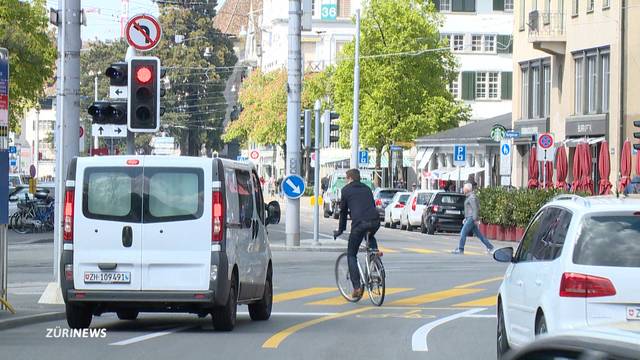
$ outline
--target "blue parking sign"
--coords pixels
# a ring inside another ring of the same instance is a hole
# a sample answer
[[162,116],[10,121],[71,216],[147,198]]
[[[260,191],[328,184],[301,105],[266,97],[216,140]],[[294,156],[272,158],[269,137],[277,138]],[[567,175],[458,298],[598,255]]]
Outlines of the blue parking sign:
[[466,146],[464,145],[454,145],[454,152],[453,157],[455,167],[456,166],[466,166]]
[[368,165],[369,161],[369,155],[367,150],[360,150],[359,153],[359,164],[362,165]]

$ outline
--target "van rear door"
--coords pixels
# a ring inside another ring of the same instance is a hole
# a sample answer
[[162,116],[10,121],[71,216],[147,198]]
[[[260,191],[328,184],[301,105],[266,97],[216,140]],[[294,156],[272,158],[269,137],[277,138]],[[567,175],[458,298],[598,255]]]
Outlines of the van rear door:
[[142,196],[142,160],[134,157],[104,157],[99,159],[91,158],[78,158],[75,199],[74,238],[74,287],[79,290],[141,290],[141,247],[142,243],[141,228]]
[[209,286],[212,226],[211,210],[212,188],[211,169],[212,161],[204,159],[183,157],[179,161],[169,161],[162,157],[146,157],[144,172],[144,201],[142,234],[143,238],[142,249],[142,290],[207,290]]

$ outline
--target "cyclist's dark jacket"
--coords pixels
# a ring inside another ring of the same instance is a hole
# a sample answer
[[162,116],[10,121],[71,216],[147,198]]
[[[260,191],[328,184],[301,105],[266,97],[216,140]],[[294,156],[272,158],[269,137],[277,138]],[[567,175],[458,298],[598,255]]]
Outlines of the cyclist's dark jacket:
[[358,225],[358,223],[365,221],[379,221],[379,215],[375,207],[372,191],[368,186],[360,182],[353,181],[342,188],[341,193],[339,231],[345,231],[346,227],[348,211],[350,211],[352,222],[352,228]]

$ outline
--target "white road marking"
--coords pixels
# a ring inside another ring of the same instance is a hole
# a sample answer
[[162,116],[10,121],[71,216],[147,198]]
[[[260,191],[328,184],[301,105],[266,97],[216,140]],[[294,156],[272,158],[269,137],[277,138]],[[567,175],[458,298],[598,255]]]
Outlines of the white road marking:
[[413,333],[412,338],[412,350],[417,351],[428,352],[428,345],[427,343],[429,332],[438,326],[457,319],[464,317],[486,310],[486,308],[473,308],[475,309],[470,309],[463,312],[439,319],[435,321],[426,324],[419,328]]
[[471,315],[463,316],[466,318],[496,318],[496,315],[494,314],[474,314],[476,315]]
[[140,336],[125,340],[109,344],[115,346],[123,346],[128,345],[139,342],[167,335],[184,330],[195,327],[195,325],[186,326],[170,329],[163,331]]
[[[325,316],[329,316],[337,314],[334,312],[272,312],[271,315],[274,316],[301,316],[299,317],[306,316],[312,317]],[[247,312],[238,312],[238,315],[249,315],[249,313]]]

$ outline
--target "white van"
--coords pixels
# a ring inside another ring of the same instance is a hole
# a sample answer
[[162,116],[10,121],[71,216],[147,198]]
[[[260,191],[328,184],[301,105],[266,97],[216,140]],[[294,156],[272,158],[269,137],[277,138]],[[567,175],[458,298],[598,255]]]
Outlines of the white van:
[[72,328],[87,328],[93,316],[115,311],[120,319],[133,320],[142,312],[190,312],[202,317],[212,313],[214,329],[228,331],[234,328],[237,304],[248,304],[252,320],[266,320],[270,317],[272,302],[272,261],[265,225],[279,223],[281,210],[277,201],[265,206],[258,176],[252,165],[217,158],[132,156],[78,157],[71,162],[66,182],[63,221],[64,230],[61,264],[61,281],[68,325]]

